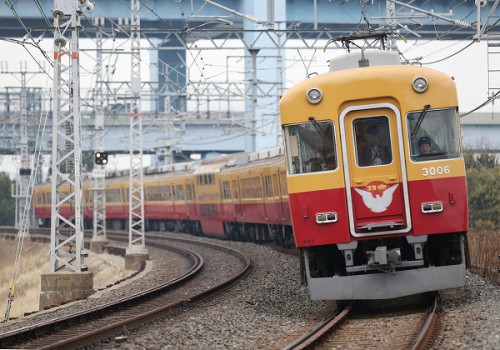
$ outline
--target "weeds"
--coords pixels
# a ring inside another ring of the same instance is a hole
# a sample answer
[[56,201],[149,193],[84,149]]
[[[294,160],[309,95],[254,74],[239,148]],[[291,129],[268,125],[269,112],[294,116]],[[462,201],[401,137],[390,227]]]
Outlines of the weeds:
[[[10,313],[11,318],[23,316],[25,313],[39,311],[39,301],[41,285],[41,274],[49,272],[49,244],[40,243],[25,241],[20,262],[20,270],[15,281],[14,298]],[[94,273],[94,290],[103,288],[134,273],[134,271],[128,271],[124,269],[124,258],[108,254],[98,254],[90,253],[89,257],[84,261],[88,266],[90,271]],[[17,241],[0,240],[0,315],[2,320],[5,311],[9,287],[12,279],[17,245]]]
[[472,269],[473,272],[490,281],[497,284],[499,283],[500,253],[500,231],[486,231],[473,231],[469,232],[468,237]]

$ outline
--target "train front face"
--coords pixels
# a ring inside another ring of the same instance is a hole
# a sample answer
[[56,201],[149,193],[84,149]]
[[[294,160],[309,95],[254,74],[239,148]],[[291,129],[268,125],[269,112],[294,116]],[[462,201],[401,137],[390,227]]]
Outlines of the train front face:
[[311,298],[316,300],[385,299],[465,285],[465,242],[468,223],[465,169],[461,151],[457,96],[452,78],[433,70],[409,66],[378,66],[332,72],[309,79],[291,88],[283,97],[280,104],[288,171],[289,198],[296,245],[303,255],[304,271]]

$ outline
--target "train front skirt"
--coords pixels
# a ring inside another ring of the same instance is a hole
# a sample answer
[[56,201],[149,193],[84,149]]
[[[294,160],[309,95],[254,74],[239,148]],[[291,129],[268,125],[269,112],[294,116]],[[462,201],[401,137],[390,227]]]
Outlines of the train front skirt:
[[387,272],[366,273],[355,275],[323,277],[312,278],[309,269],[309,259],[307,249],[304,254],[309,293],[312,300],[362,300],[389,299],[433,291],[464,286],[466,282],[466,266],[464,241],[462,237],[460,243],[462,254],[461,263],[455,265],[433,266]]

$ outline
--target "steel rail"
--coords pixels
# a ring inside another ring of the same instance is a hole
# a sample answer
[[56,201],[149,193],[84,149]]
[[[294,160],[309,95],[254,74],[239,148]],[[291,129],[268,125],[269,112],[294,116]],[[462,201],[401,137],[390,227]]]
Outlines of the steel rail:
[[10,331],[0,335],[0,346],[2,347],[30,339],[40,337],[41,334],[49,334],[58,329],[63,329],[70,325],[80,323],[82,319],[96,319],[116,310],[125,305],[136,305],[153,296],[168,291],[196,275],[203,268],[203,258],[199,255],[190,251],[176,247],[164,245],[164,249],[168,249],[184,256],[191,260],[192,264],[188,270],[183,274],[167,282],[141,292],[105,304],[76,314],[60,317],[34,325]]
[[283,350],[299,350],[313,347],[313,346],[318,344],[323,338],[325,336],[331,333],[335,330],[345,321],[355,303],[351,302],[350,303],[338,308],[308,332],[300,337],[296,340],[282,349]]
[[435,293],[431,307],[429,308],[427,317],[420,331],[410,346],[408,350],[422,350],[428,348],[432,340],[436,330],[438,323],[438,315],[437,311],[439,303],[439,294]]

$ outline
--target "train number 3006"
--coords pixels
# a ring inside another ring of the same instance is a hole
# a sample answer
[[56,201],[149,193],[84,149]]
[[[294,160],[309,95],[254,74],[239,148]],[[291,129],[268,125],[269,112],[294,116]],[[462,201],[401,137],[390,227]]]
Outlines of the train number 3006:
[[422,175],[425,177],[430,176],[441,175],[446,174],[446,175],[451,173],[451,171],[450,166],[438,166],[436,167],[425,167],[422,169],[423,173]]

